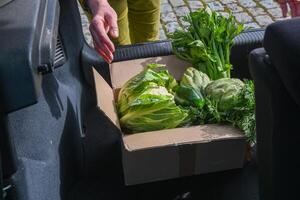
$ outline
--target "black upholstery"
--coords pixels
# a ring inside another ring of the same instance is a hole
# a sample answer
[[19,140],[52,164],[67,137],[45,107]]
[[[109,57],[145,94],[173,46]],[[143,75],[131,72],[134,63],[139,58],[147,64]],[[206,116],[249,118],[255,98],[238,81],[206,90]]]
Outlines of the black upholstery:
[[2,163],[1,150],[0,151],[0,200],[2,200],[4,195],[3,194],[3,189],[2,191],[3,185],[3,177],[2,173],[3,175],[2,170]]
[[250,70],[255,83],[257,138],[257,144],[261,199],[267,200],[300,199],[299,191],[300,165],[299,149],[300,139],[300,128],[299,124],[300,120],[299,116],[300,112],[299,102],[300,98],[300,30],[300,18],[286,21],[274,23],[267,28],[264,40],[265,49],[257,49],[252,52],[250,56]]
[[278,74],[289,93],[298,105],[300,106],[300,69],[300,18],[295,18],[290,20],[277,22],[269,26],[266,30],[264,41],[264,46],[269,56],[271,61],[278,72]]

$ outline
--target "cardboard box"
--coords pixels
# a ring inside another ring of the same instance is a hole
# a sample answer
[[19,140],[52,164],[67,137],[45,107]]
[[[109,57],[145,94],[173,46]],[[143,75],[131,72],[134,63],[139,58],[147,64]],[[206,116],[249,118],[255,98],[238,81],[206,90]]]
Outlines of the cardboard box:
[[241,131],[230,126],[220,125],[203,125],[183,128],[179,128],[148,132],[127,135],[121,132],[115,104],[117,96],[116,93],[127,80],[140,72],[149,63],[159,63],[166,64],[170,73],[179,81],[186,68],[189,64],[172,56],[161,57],[149,58],[118,62],[110,65],[110,72],[112,89],[104,80],[96,70],[94,70],[95,83],[97,94],[97,103],[99,108],[112,124],[118,128],[118,134],[122,134],[123,147],[122,148],[122,154],[125,182],[128,185],[132,185],[193,175],[239,168],[243,167],[246,141],[244,136]]

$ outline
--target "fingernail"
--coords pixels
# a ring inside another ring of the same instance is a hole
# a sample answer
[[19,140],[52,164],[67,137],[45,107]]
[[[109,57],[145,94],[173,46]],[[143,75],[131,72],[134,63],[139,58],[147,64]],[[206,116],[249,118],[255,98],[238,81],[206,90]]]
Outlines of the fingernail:
[[119,37],[117,36],[119,35],[117,30],[114,30],[113,33],[115,37]]

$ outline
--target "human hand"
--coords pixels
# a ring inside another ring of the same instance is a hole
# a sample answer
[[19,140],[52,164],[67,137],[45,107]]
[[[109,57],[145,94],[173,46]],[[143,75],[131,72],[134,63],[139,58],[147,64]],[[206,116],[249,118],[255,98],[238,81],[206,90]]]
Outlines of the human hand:
[[292,18],[293,17],[300,16],[300,1],[294,0],[277,0],[280,5],[280,6],[282,10],[283,17],[286,17],[287,15],[288,10],[288,6],[290,7],[291,11]]
[[109,38],[108,34],[113,38],[117,38],[119,33],[118,29],[117,20],[117,15],[116,13],[106,0],[89,0],[88,3],[93,15],[93,18],[89,27],[94,43],[95,50],[103,57],[106,62],[111,63],[113,59],[113,53],[115,49],[113,42]]

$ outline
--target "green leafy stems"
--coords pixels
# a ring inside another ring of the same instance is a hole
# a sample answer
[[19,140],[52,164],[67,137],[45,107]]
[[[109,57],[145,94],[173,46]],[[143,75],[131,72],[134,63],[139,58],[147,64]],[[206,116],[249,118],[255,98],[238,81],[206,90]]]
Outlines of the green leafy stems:
[[191,62],[195,68],[205,73],[213,80],[226,77],[226,78],[230,78],[230,73],[232,66],[230,63],[230,51],[233,44],[234,37],[238,35],[244,28],[242,24],[238,24],[231,13],[228,18],[214,11],[202,9],[191,13],[184,17],[184,20],[189,24],[186,29],[178,30],[168,36],[172,41],[173,52],[180,58]]

